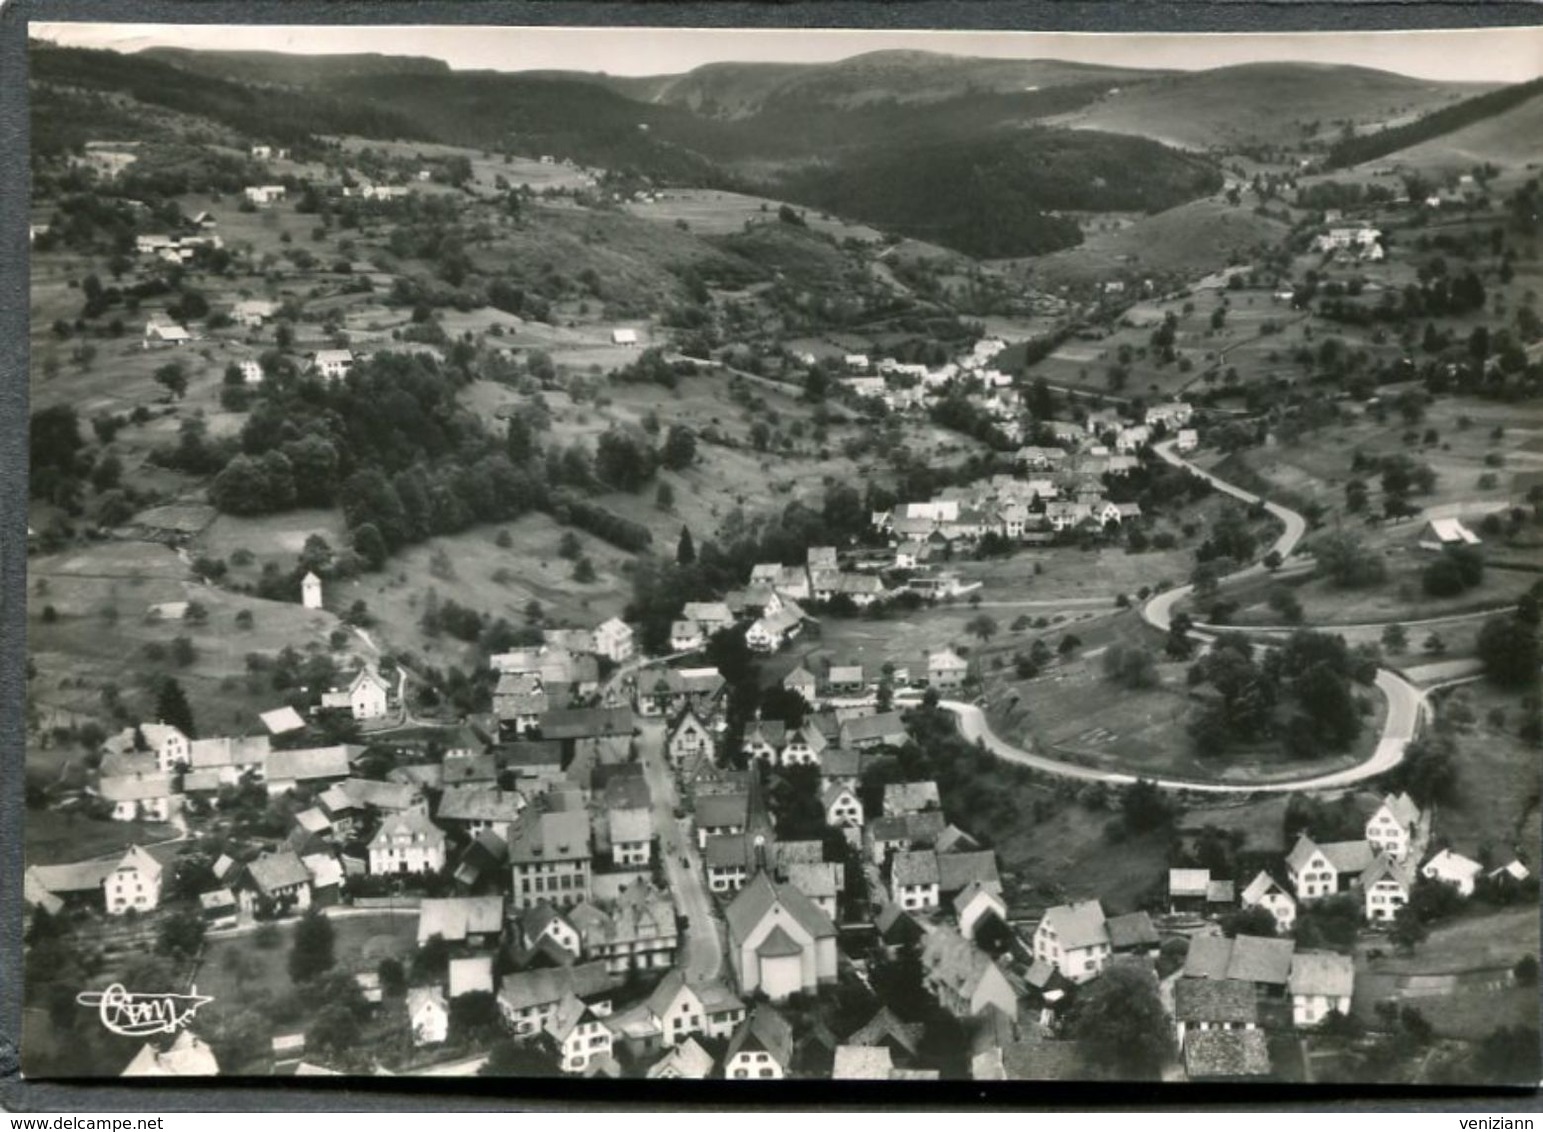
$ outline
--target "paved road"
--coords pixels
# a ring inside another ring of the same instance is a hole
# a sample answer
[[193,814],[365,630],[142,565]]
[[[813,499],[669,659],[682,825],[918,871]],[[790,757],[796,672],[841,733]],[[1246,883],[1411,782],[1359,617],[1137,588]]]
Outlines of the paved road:
[[[1166,777],[1150,778],[1159,788],[1221,794],[1275,793],[1344,787],[1379,775],[1397,766],[1418,729],[1426,696],[1434,688],[1422,692],[1397,672],[1379,668],[1374,682],[1389,704],[1382,735],[1371,758],[1358,765],[1327,774],[1263,783],[1198,782]],[[961,732],[967,740],[980,742],[997,757],[1062,777],[1127,785],[1141,776],[1070,763],[1011,744],[994,733],[980,708],[960,701],[945,701],[940,705],[955,714]],[[1283,523],[1284,529],[1272,548],[1284,560],[1290,558],[1306,531],[1306,519],[1291,510],[1266,501],[1265,507]],[[1193,586],[1185,585],[1154,596],[1141,609],[1144,620],[1161,631],[1168,632],[1176,603],[1191,593]],[[1221,491],[1250,504],[1260,501],[1258,496],[1223,481],[1174,455],[1171,441],[1155,446],[1159,456],[1169,463],[1190,469]],[[1257,563],[1227,576],[1226,581],[1264,572],[1266,568]],[[1210,634],[1198,629],[1191,636],[1200,641],[1211,640]],[[1297,569],[1295,563],[1281,569]]]
[[[723,948],[711,898],[706,888],[705,873],[687,821],[673,816],[679,799],[674,779],[665,754],[665,725],[661,719],[645,719],[640,722],[639,753],[651,795],[656,829],[668,884],[680,910],[689,919],[685,976],[692,983],[711,982],[719,977],[723,964]],[[683,857],[689,862],[689,867],[681,862]]]

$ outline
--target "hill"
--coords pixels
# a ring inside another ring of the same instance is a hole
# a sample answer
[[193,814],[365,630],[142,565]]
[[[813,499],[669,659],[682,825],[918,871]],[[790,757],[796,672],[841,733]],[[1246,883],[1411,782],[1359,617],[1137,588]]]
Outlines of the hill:
[[1521,165],[1538,160],[1539,154],[1536,139],[1543,135],[1543,96],[1535,95],[1520,105],[1485,120],[1397,152],[1391,156],[1397,163],[1425,171],[1466,170],[1477,164],[1492,163],[1503,167]]
[[732,119],[751,117],[773,108],[792,105],[849,110],[887,101],[909,104],[932,102],[978,93],[1015,93],[1065,85],[1140,81],[1162,73],[1048,60],[1024,60],[963,57],[929,52],[896,50],[867,53],[829,64],[782,64],[716,63],[703,66],[681,75],[642,79],[608,79],[620,92],[642,100],[685,107],[705,116]]
[[1081,239],[1077,222],[1056,212],[1085,209],[1157,212],[1221,188],[1221,176],[1212,165],[1142,138],[1029,128],[931,144],[877,149],[825,166],[796,171],[778,180],[777,188],[794,200],[987,259],[1039,254],[1075,245]]
[[233,81],[288,85],[307,85],[331,79],[372,75],[449,74],[450,68],[446,61],[426,57],[383,55],[378,53],[303,55],[264,51],[214,51],[154,46],[137,53],[138,57],[168,64],[188,72]]
[[1500,164],[1518,164],[1537,159],[1536,131],[1543,118],[1543,80],[1536,80],[1483,94],[1433,112],[1407,124],[1369,135],[1343,140],[1332,149],[1328,161],[1330,168],[1351,165],[1395,155],[1401,163],[1434,168],[1467,168],[1487,160]]
[[1334,133],[1338,124],[1349,120],[1359,129],[1408,119],[1484,89],[1465,84],[1439,83],[1360,67],[1290,63],[1258,63],[1167,76],[1110,93],[1091,106],[1054,120],[1052,124],[1084,129],[1134,134],[1188,149],[1289,144]]

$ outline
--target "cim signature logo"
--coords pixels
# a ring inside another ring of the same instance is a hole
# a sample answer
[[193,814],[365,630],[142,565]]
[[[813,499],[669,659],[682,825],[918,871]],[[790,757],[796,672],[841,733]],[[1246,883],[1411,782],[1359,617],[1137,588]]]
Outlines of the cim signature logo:
[[198,1008],[214,999],[196,994],[196,986],[188,994],[164,993],[145,994],[128,992],[121,984],[112,984],[103,991],[78,993],[76,1000],[79,1005],[97,1008],[102,1025],[115,1034],[132,1037],[174,1033],[192,1020]]

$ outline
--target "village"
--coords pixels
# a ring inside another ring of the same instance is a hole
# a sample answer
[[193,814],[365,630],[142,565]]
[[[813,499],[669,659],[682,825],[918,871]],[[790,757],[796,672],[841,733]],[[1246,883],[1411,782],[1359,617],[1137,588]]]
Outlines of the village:
[[[234,133],[190,175],[149,142],[92,139],[43,163],[53,195],[34,201],[34,493],[29,521],[28,1054],[54,1070],[128,1076],[484,1076],[747,1082],[773,1080],[1453,1083],[1525,1045],[1537,976],[1539,469],[1535,425],[1515,388],[1539,367],[1535,248],[1501,227],[1536,201],[1536,178],[1515,169],[1335,181],[1289,152],[1255,160],[1197,204],[1236,212],[1252,192],[1268,240],[1201,275],[1126,258],[1055,276],[996,266],[969,284],[1014,294],[1008,314],[940,316],[936,278],[967,274],[898,255],[905,242],[808,208],[637,178],[574,155]],[[760,240],[816,245],[864,309],[903,305],[905,331],[823,326],[796,256],[759,275],[719,260]],[[70,985],[206,996],[186,1030],[150,1040],[88,1033]],[[542,239],[607,266],[494,279],[483,258]],[[672,299],[625,257],[667,260],[652,239],[703,242]],[[694,231],[704,199],[732,217],[714,245]]]

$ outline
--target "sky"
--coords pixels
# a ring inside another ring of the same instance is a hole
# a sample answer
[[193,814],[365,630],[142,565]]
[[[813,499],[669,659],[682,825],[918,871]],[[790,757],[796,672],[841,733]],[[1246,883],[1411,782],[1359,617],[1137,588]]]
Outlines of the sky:
[[1519,82],[1543,76],[1543,27],[1444,31],[1247,34],[1132,34],[765,29],[587,28],[193,25],[33,23],[29,34],[66,45],[132,51],[152,46],[277,51],[304,54],[374,53],[437,57],[456,69],[601,71],[616,75],[673,74],[710,62],[828,62],[877,49],[928,50],[966,56],[1057,59],[1114,65],[1187,70],[1258,61],[1289,61],[1352,64],[1444,81]]

